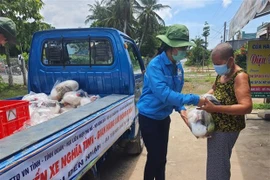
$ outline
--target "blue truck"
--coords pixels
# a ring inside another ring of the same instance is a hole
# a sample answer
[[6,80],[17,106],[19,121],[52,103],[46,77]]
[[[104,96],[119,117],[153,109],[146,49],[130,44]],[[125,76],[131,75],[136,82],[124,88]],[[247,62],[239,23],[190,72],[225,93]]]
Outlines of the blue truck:
[[81,28],[77,29],[59,29],[36,32],[33,36],[28,65],[28,92],[49,94],[57,80],[76,80],[81,88],[89,94],[94,94],[102,97],[95,101],[62,114],[47,121],[4,138],[0,140],[0,180],[42,180],[55,179],[59,180],[80,179],[85,173],[90,171],[97,175],[98,171],[97,164],[102,161],[110,149],[120,143],[126,152],[132,154],[140,154],[144,146],[139,129],[138,118],[138,112],[135,104],[140,96],[143,80],[144,64],[135,42],[127,35],[115,29],[109,28]]

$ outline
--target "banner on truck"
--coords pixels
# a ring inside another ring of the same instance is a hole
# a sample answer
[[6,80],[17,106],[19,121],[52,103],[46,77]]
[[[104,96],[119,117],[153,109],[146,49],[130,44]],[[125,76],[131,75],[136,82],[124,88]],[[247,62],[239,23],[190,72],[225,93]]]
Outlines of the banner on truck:
[[264,40],[256,40],[252,41],[249,41],[248,44],[247,68],[247,71],[250,77],[251,85],[251,89],[252,97],[257,98],[265,98],[270,97],[270,41]]
[[76,179],[81,176],[84,172],[94,164],[99,156],[105,152],[131,125],[135,116],[135,110],[134,97],[132,97],[112,108],[111,108],[92,119],[89,119],[86,124],[79,127],[69,134],[64,137],[59,137],[58,141],[50,145],[45,145],[40,149],[24,158],[23,162],[18,163],[12,167],[6,167],[0,174],[0,179],[7,180],[61,180]]

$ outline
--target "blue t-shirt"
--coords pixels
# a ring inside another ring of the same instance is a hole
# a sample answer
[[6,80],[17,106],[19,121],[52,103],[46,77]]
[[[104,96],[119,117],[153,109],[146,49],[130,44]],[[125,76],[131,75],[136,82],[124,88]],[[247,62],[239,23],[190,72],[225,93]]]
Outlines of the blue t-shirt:
[[168,58],[165,52],[155,57],[148,65],[146,71],[144,75],[144,85],[142,90],[142,94],[137,104],[138,109],[140,114],[153,119],[160,120],[164,119],[172,113],[173,109],[177,111],[185,109],[184,105],[197,105],[199,102],[199,96],[192,94],[181,94],[182,89],[184,84],[184,72],[181,63],[174,65]]

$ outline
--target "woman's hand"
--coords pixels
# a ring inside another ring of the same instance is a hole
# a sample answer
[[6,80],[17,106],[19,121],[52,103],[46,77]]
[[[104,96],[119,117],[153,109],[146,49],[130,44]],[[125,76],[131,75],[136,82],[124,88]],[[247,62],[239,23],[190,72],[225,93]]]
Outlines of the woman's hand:
[[215,105],[210,101],[206,98],[203,106],[202,106],[197,109],[208,111],[206,112],[211,113],[216,112],[216,107],[218,106]]
[[181,117],[184,121],[186,125],[190,128],[188,123],[187,112],[186,110],[182,110],[179,112]]
[[203,106],[205,103],[205,99],[207,98],[204,98],[200,97],[199,103],[196,105],[199,107]]

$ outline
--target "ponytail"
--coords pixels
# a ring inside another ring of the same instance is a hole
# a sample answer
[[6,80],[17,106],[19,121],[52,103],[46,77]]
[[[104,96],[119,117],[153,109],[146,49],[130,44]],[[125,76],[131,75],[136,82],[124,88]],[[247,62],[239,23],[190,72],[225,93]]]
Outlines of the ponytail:
[[171,49],[171,47],[165,43],[163,41],[161,45],[158,49],[158,51],[156,55],[156,56],[159,55],[164,51],[166,52],[168,49]]

